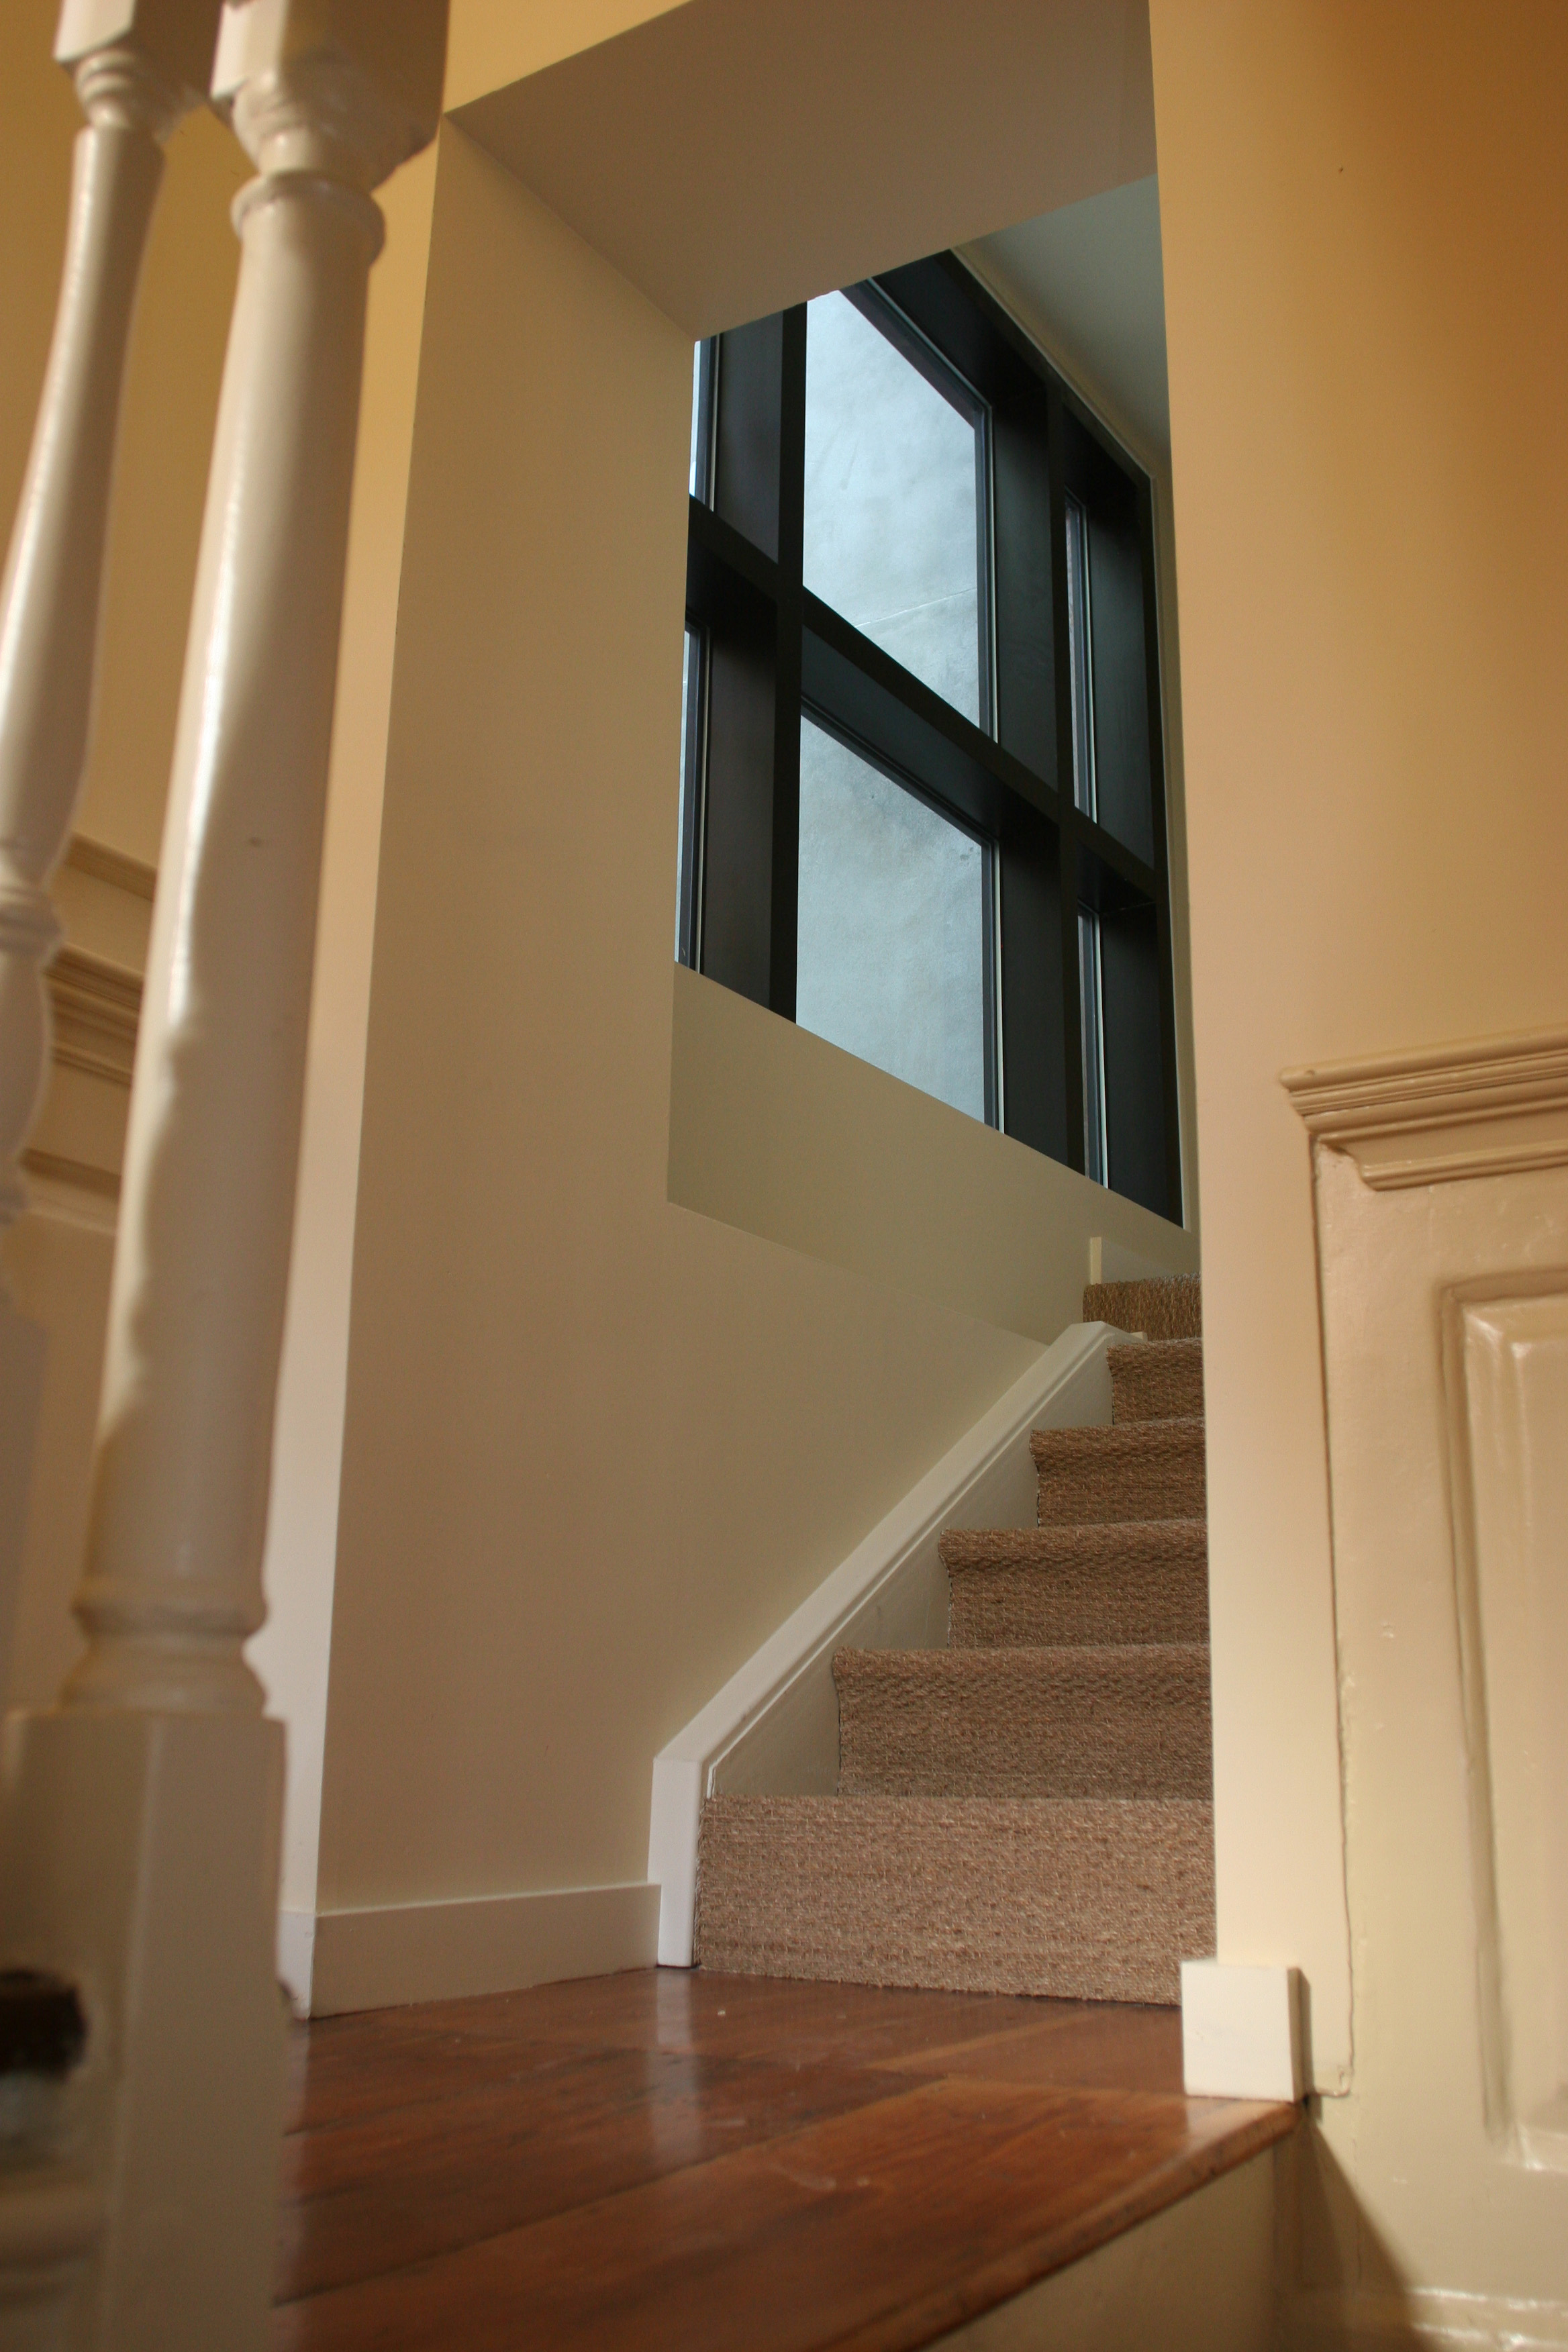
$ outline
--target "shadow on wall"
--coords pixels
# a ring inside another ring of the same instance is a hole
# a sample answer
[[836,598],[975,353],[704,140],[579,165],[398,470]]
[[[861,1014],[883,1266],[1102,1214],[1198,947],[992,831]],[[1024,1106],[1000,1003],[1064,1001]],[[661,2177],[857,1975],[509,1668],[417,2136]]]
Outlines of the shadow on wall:
[[1361,2352],[1423,2352],[1432,2339],[1417,2324],[1416,2301],[1390,2249],[1361,2205],[1352,2182],[1319,2127],[1323,2102],[1315,2095],[1307,2103],[1307,2123],[1284,2144],[1281,2156],[1279,2278],[1286,2308],[1279,2341],[1290,2352],[1336,2352],[1352,2339]]

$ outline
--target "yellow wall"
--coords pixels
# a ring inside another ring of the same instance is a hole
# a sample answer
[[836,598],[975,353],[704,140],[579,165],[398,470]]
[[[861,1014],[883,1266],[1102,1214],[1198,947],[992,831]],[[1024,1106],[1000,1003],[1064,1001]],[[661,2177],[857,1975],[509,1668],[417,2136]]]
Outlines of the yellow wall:
[[[1278,1080],[1285,1066],[1563,1021],[1568,989],[1562,877],[1568,869],[1568,445],[1563,410],[1568,371],[1568,18],[1557,0],[1511,0],[1487,11],[1353,0],[1154,0],[1152,8],[1183,630],[1183,675],[1199,1143],[1203,1179],[1221,1957],[1298,1960],[1310,1974],[1319,2080],[1331,2084],[1351,2060],[1333,1607],[1318,1309],[1307,1141]],[[1387,1638],[1400,1639],[1400,1572],[1386,1566]]]
[[1033,1344],[691,1213],[667,1200],[671,1037],[670,914],[675,866],[690,341],[458,131],[442,132],[402,585],[377,910],[321,1832],[321,1902],[343,1906],[641,1877],[655,1750],[1030,1360]]

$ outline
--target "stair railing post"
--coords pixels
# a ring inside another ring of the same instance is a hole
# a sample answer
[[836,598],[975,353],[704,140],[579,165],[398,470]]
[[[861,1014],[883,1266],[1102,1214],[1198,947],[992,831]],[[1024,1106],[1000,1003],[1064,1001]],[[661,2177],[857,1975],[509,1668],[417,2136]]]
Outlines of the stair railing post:
[[[61,938],[47,886],[66,845],[81,785],[89,731],[107,522],[126,354],[144,249],[163,167],[163,140],[207,93],[221,0],[64,0],[54,55],[72,74],[87,124],[77,137],[67,245],[51,350],[0,594],[0,1239],[26,1206],[19,1161],[40,1107],[49,1063],[49,1014],[44,974]],[[10,1309],[3,1264],[0,1270],[0,1693],[4,1688],[42,1364],[42,1335]]]
[[371,190],[436,133],[444,68],[447,0],[228,0],[212,81],[258,173],[235,202],[241,264],[213,455],[128,1130],[86,1569],[75,1605],[88,1645],[52,1713],[12,1718],[0,1796],[0,1959],[72,1972],[88,1995],[89,2038],[79,2131],[106,2189],[107,2222],[84,2279],[74,2341],[118,2352],[258,2352],[268,2338],[283,2024],[274,1966],[282,1742],[242,1652],[263,1615],[260,1563],[296,1178],[325,799],[370,266],[383,236]]

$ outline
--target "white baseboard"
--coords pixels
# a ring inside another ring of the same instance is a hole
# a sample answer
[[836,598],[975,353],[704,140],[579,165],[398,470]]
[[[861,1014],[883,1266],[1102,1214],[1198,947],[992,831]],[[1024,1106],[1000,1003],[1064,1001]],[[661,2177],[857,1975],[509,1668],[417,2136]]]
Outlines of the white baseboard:
[[279,1912],[278,1937],[278,1975],[288,1993],[297,2016],[302,2018],[310,2016],[317,1916],[314,1912],[285,1909]]
[[450,2000],[521,1990],[531,1985],[652,1966],[656,1959],[659,1891],[656,1885],[637,1883],[460,1900],[281,1915],[279,1969],[300,2013],[317,2017],[416,2001]]
[[942,1647],[947,1639],[948,1588],[936,1546],[945,1528],[1033,1525],[1037,1482],[1027,1440],[1035,1428],[1109,1423],[1112,1404],[1107,1349],[1128,1336],[1097,1323],[1070,1327],[880,1522],[656,1758],[653,1769],[648,1876],[663,1887],[658,1957],[663,1965],[690,1967],[699,1828],[702,1798],[717,1789],[782,1794],[830,1793],[837,1786],[838,1751],[837,1704],[831,1666],[834,1651],[846,1643],[874,1648]]
[[1289,2352],[1415,2352],[1415,2347],[1453,2347],[1453,2352],[1568,2352],[1568,2304],[1468,2294],[1457,2291],[1412,2289],[1397,2294],[1314,2293],[1297,2296],[1287,2306],[1283,2339]]
[[1300,1973],[1290,1967],[1231,1964],[1211,1958],[1181,1963],[1184,2090],[1190,2095],[1296,2102],[1304,2091]]

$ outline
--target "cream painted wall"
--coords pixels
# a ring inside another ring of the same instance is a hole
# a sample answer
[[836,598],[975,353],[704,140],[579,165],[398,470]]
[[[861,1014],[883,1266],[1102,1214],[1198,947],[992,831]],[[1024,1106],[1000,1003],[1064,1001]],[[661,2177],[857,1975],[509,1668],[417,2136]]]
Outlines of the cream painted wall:
[[321,1829],[321,1903],[374,1904],[641,1876],[652,1753],[1029,1360],[1034,1344],[684,1211],[667,1200],[671,1008],[668,893],[647,879],[674,873],[690,355],[689,339],[486,156],[449,127],[441,138],[399,620],[376,922]]
[[[1205,1296],[1221,1957],[1300,1962],[1310,1980],[1313,2063],[1325,2088],[1349,2080],[1352,2048],[1328,1486],[1308,1151],[1278,1076],[1284,1066],[1562,1021],[1568,986],[1561,879],[1568,865],[1568,449],[1562,408],[1568,367],[1568,18],[1555,0],[1513,0],[1484,12],[1340,0],[1152,0],[1175,499],[1182,562],[1183,674],[1198,1125],[1208,1246]],[[1400,1559],[1384,1562],[1383,1612],[1396,1629],[1405,1602]]]
[[668,1190],[671,1201],[984,1321],[1047,1342],[1079,1318],[1093,1235],[1177,1274],[1198,1270],[1197,1237],[710,981],[675,966]]

